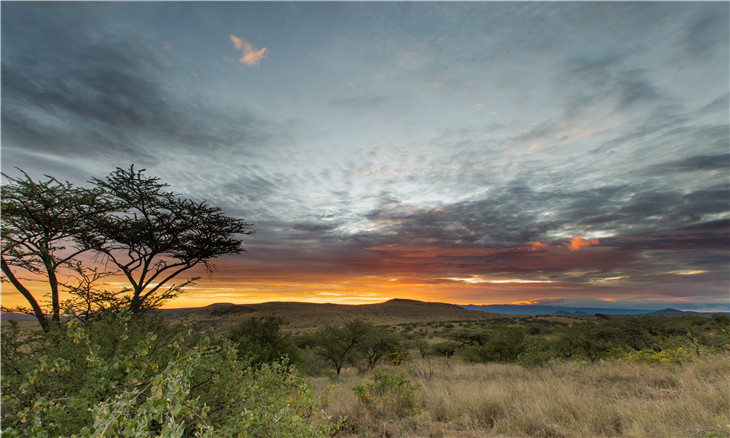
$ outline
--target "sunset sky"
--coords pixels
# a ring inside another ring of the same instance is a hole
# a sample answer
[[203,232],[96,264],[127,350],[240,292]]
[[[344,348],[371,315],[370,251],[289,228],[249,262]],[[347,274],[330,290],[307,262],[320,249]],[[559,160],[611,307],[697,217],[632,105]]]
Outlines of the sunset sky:
[[[318,3],[180,2],[66,3],[2,2],[2,171],[17,176],[16,166],[35,176],[47,174],[79,184],[133,163],[170,185],[173,192],[223,208],[226,213],[255,223],[256,235],[244,238],[245,254],[218,259],[213,277],[204,277],[169,307],[285,300],[343,303],[377,302],[396,297],[463,304],[522,303],[624,307],[730,310],[730,114],[730,3],[476,2]],[[23,304],[15,290],[3,283],[2,305]]]

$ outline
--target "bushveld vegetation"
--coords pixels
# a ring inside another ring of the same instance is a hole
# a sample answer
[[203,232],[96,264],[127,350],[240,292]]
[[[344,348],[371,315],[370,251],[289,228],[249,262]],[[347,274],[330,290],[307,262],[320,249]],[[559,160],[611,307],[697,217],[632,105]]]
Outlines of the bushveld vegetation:
[[83,323],[72,322],[42,333],[22,333],[11,325],[2,331],[2,436],[60,437],[155,436],[173,437],[212,436],[328,436],[339,427],[316,406],[308,384],[293,366],[282,360],[254,364],[246,359],[241,359],[233,343],[226,339],[215,340],[206,334],[193,334],[183,328],[171,326],[157,316],[121,314]]
[[[460,321],[444,324],[421,324],[401,326],[409,337],[411,358],[400,365],[386,364],[370,376],[358,373],[357,366],[344,370],[338,379],[310,376],[313,390],[330,417],[346,418],[337,436],[481,437],[486,436],[549,437],[621,436],[644,437],[730,437],[730,403],[727,384],[730,373],[730,318],[719,314],[712,317],[686,316],[597,317],[590,320],[527,317],[486,322]],[[399,410],[393,405],[404,401],[414,410]],[[390,373],[396,377],[382,379],[377,372]],[[416,348],[426,339],[430,349]]]
[[6,321],[2,339],[2,428],[7,436],[335,436],[529,436],[558,437],[589,436],[722,437],[730,434],[727,383],[730,372],[730,319],[726,315],[665,317],[623,317],[564,320],[531,317],[480,322],[468,321],[407,326],[377,326],[360,319],[294,336],[283,332],[284,322],[274,317],[245,319],[222,337],[165,322],[159,314],[124,312],[85,322],[72,321],[49,331],[21,331]]

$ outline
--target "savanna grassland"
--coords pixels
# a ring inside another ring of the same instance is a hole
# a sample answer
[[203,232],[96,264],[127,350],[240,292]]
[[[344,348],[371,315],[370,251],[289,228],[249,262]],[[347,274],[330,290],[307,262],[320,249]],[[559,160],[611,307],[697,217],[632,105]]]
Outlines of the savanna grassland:
[[543,367],[526,368],[516,364],[492,363],[466,363],[460,360],[418,359],[403,367],[392,368],[394,372],[403,372],[418,388],[415,392],[415,409],[406,415],[396,415],[384,399],[382,408],[370,409],[362,404],[351,390],[365,378],[350,369],[335,381],[324,377],[310,378],[314,394],[318,396],[319,404],[333,418],[347,417],[337,436],[356,437],[612,437],[725,437],[730,435],[730,405],[728,401],[728,383],[730,379],[730,357],[714,356],[680,364],[657,364],[606,362],[590,365],[579,362],[565,362]]
[[300,303],[269,303],[241,306],[220,304],[198,309],[170,310],[139,316],[121,314],[84,322],[62,323],[60,327],[45,333],[29,325],[2,321],[3,436],[92,436],[409,437],[688,437],[709,438],[730,436],[730,319],[727,315],[697,316],[656,316],[571,318],[550,316],[506,316],[473,311],[446,304],[397,300],[368,306],[319,305]]
[[[351,437],[488,437],[730,437],[730,358],[728,340],[728,317],[721,315],[711,317],[608,317],[601,315],[589,319],[549,317],[515,317],[493,316],[487,320],[439,321],[395,324],[390,329],[411,340],[408,360],[399,365],[385,364],[381,368],[386,378],[378,388],[377,376],[354,368],[345,369],[338,378],[309,377],[320,406],[333,418],[346,418],[337,436]],[[356,387],[370,384],[370,393],[364,395]]]

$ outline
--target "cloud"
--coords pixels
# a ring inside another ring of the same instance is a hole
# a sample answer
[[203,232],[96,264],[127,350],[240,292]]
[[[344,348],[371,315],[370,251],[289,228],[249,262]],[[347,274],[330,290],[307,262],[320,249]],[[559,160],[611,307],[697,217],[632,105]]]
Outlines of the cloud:
[[727,50],[722,50],[727,47],[727,43],[729,36],[728,23],[727,19],[728,13],[728,5],[721,2],[708,7],[703,16],[699,17],[694,23],[686,26],[680,44],[688,63],[695,63],[706,60],[716,53],[721,53],[727,60]]
[[94,25],[75,13],[81,4],[52,5],[48,9],[28,4],[17,4],[4,13],[3,27],[2,94],[2,124],[3,164],[8,163],[6,157],[28,162],[38,162],[39,155],[65,162],[103,162],[105,171],[115,164],[134,162],[143,165],[170,160],[170,156],[180,156],[180,152],[196,153],[204,146],[209,153],[221,153],[235,148],[238,153],[244,152],[240,145],[246,145],[246,152],[266,142],[273,131],[269,122],[239,106],[234,111],[199,97],[185,96],[170,85],[171,67],[160,57],[159,42],[148,43],[132,35],[126,40],[118,40],[92,31]]
[[539,241],[532,241],[527,243],[529,248],[534,251],[537,250],[544,249],[548,247],[548,245]]
[[229,37],[236,50],[242,50],[242,55],[238,61],[249,66],[259,66],[263,58],[267,56],[267,48],[256,49],[252,44],[244,39],[231,34]]
[[592,246],[599,245],[600,243],[599,239],[593,239],[585,240],[581,235],[572,237],[570,243],[566,243],[569,249],[573,251]]

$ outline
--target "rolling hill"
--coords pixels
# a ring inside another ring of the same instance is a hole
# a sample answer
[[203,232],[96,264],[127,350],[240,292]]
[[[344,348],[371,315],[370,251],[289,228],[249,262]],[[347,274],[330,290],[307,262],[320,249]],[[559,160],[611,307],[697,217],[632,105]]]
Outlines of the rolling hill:
[[239,305],[228,303],[219,303],[199,308],[167,309],[161,310],[167,319],[177,322],[189,323],[197,329],[206,329],[210,328],[219,333],[225,331],[245,318],[267,316],[281,317],[286,323],[284,329],[293,332],[302,332],[326,325],[338,325],[349,319],[360,318],[377,325],[384,324],[392,325],[400,323],[482,320],[505,316],[491,313],[466,309],[459,306],[450,304],[400,299],[393,299],[382,303],[361,305],[348,305],[293,302],[273,302]]

